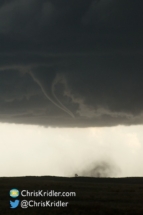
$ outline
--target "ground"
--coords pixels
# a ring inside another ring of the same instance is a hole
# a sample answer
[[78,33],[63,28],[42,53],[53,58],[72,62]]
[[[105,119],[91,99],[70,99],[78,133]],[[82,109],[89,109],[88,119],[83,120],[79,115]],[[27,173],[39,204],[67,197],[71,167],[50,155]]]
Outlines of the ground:
[[[99,215],[136,215],[143,214],[143,177],[133,178],[99,178],[77,177],[70,178],[62,177],[56,177],[44,176],[42,177],[13,177],[9,178],[5,177],[0,179],[0,214],[3,215],[25,215],[23,214],[32,215],[46,215],[44,214],[53,215],[58,215],[56,214],[65,215],[85,215],[89,214],[90,215],[94,214]],[[20,196],[16,198],[21,201],[24,200],[33,200],[41,203],[46,201],[55,202],[55,203],[59,201],[64,202],[68,202],[67,207],[31,207],[26,209],[22,209],[20,205],[17,208],[13,209],[10,208],[10,200],[15,201],[15,198],[9,197],[9,192],[12,188],[16,188],[20,191],[20,195],[22,190],[27,190],[30,192],[37,192],[41,190],[50,192],[52,189],[56,192],[75,192],[77,196],[65,197],[46,197],[24,197]]]

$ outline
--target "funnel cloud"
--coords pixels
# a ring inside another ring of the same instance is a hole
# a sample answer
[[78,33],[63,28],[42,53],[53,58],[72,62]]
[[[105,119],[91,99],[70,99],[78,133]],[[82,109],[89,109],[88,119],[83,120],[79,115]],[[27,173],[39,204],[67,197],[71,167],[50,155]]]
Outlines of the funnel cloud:
[[54,77],[55,75],[53,71],[53,77],[51,79],[51,83],[49,82],[49,78],[46,83],[45,78],[47,78],[47,72],[45,72],[41,74],[41,71],[37,73],[33,72],[30,72],[30,74],[35,82],[39,85],[42,91],[48,100],[49,100],[56,106],[68,114],[72,117],[74,118],[74,115],[60,102],[55,93],[55,88],[56,82],[57,84],[60,80],[60,77]]

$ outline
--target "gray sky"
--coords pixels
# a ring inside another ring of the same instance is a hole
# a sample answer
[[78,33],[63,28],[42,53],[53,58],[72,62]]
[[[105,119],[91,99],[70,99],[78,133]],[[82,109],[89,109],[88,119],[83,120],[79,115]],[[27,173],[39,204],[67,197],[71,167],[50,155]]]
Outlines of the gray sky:
[[[142,137],[139,133],[143,123],[143,89],[142,85],[143,81],[143,63],[142,59],[143,55],[143,32],[142,28],[143,16],[142,10],[143,4],[141,0],[133,1],[135,0],[96,0],[80,1],[68,0],[70,1],[46,0],[17,0],[11,1],[2,0],[0,4],[0,115],[1,126],[5,138],[1,141],[2,153],[1,157],[3,166],[5,159],[10,161],[9,153],[13,148],[14,143],[16,147],[15,153],[19,153],[17,170],[13,175],[18,174],[72,174],[72,172],[77,171],[81,174],[91,174],[85,170],[88,169],[95,170],[94,166],[106,166],[109,173],[112,168],[111,165],[117,162],[117,167],[121,163],[122,175],[135,174],[142,174],[140,167],[141,161]],[[102,150],[106,152],[106,156],[102,155],[98,162],[94,157],[100,149],[99,144],[100,140],[96,139],[93,134],[91,142],[95,142],[86,154],[89,143],[88,136],[91,129],[96,129],[102,132],[103,138],[103,145]],[[55,156],[57,156],[49,171],[46,168],[42,153],[48,152],[50,149],[53,156],[45,158],[47,162]],[[23,154],[21,150],[23,146],[30,147],[26,151],[29,155],[29,170],[24,162]],[[89,160],[89,154],[95,150],[96,152],[91,162],[87,161],[81,165],[79,160]],[[54,134],[57,130],[63,134],[64,141],[59,141],[59,135],[55,139]],[[37,156],[41,156],[41,161],[37,162],[40,168],[32,167]],[[74,137],[78,132],[82,133],[77,144],[74,144]],[[134,161],[133,170],[127,167],[127,159]],[[64,166],[66,159],[66,164],[75,163],[73,170],[69,171],[70,167]],[[11,175],[11,170],[3,169],[3,175]],[[66,135],[71,132],[68,138],[71,143],[67,148],[67,142]],[[12,133],[11,139],[7,134],[9,129],[16,133]],[[29,138],[29,133],[23,134],[29,130],[33,132],[33,136]],[[61,159],[61,164],[55,169],[56,163]],[[120,157],[124,148],[125,152],[124,159]],[[41,141],[37,136],[39,130],[41,135]],[[23,173],[21,171],[19,163],[23,165]],[[106,134],[109,128],[109,142]],[[79,150],[85,155],[78,156]],[[46,141],[50,134],[50,143]],[[114,136],[110,135],[115,128]],[[118,158],[114,157],[117,152]],[[45,170],[41,168],[44,164]],[[10,143],[14,137],[14,142]],[[68,161],[70,156],[72,161]],[[17,134],[22,131],[21,135]],[[41,145],[43,140],[44,146]],[[105,165],[106,162],[111,164]],[[35,154],[33,151],[35,146]],[[76,156],[73,152],[77,152]],[[110,144],[110,151],[108,147]]]
[[[70,176],[74,176],[74,174],[89,176],[97,176],[97,172],[101,172],[101,176],[116,177],[139,176],[143,176],[143,170],[142,166],[143,158],[143,137],[142,132],[143,126],[131,126],[103,127],[77,128],[46,128],[41,126],[21,125],[1,123],[0,126],[1,145],[0,156],[0,167],[1,171],[0,176],[13,176],[36,175],[47,175]],[[99,167],[104,165],[105,169],[96,171],[91,171],[95,168]]]

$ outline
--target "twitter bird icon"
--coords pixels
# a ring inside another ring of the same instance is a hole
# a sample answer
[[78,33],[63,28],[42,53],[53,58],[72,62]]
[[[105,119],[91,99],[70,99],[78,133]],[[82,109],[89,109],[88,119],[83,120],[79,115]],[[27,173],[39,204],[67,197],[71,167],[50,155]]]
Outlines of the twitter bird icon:
[[17,208],[19,204],[19,200],[14,200],[16,201],[10,201],[10,204],[11,208]]

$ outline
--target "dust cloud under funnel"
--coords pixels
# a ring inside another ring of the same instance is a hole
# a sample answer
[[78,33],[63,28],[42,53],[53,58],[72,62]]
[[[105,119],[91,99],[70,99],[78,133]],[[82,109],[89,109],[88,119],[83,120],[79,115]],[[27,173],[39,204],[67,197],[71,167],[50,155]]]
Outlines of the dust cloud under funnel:
[[119,166],[118,168],[115,164],[111,164],[110,162],[103,161],[101,162],[96,162],[93,164],[87,167],[85,170],[81,171],[81,173],[79,173],[79,176],[96,177],[113,177],[117,176],[118,172],[119,174],[120,172]]

